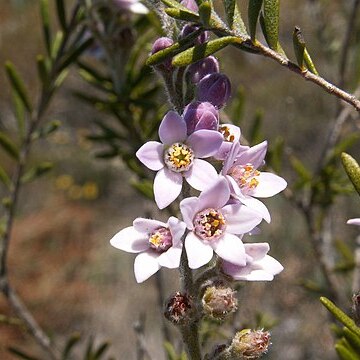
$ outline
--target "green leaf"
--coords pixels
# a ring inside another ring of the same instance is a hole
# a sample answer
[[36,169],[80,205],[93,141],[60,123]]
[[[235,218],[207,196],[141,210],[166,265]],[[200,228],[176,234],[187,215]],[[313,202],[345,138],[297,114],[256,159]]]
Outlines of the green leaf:
[[49,5],[48,0],[40,0],[40,11],[42,20],[43,34],[44,34],[45,46],[48,53],[50,56],[51,46],[51,39],[50,22],[49,9]]
[[346,327],[344,327],[343,330],[343,334],[346,339],[348,342],[360,356],[360,337],[355,334],[350,330]]
[[12,157],[17,160],[19,159],[19,151],[17,147],[12,141],[5,133],[0,131],[0,146]]
[[93,359],[94,357],[94,360],[100,359],[103,354],[104,356],[104,354],[110,345],[110,343],[106,342],[105,342],[101,345],[100,345],[94,354]]
[[312,179],[312,174],[298,158],[292,155],[291,157],[290,155],[290,163],[297,174],[301,179],[304,183],[310,182]]
[[131,181],[130,183],[133,188],[134,188],[141,194],[147,198],[151,200],[154,200],[153,187],[153,185],[151,181],[147,180],[142,180],[140,181]]
[[248,18],[250,34],[252,41],[254,41],[256,37],[256,29],[260,11],[262,6],[263,0],[249,0],[248,7]]
[[66,68],[72,63],[74,63],[83,52],[93,43],[93,39],[91,38],[86,40],[79,45],[73,48],[69,51],[68,50],[67,54],[59,67],[59,70],[62,70]]
[[0,166],[0,181],[9,189],[11,188],[12,184],[10,177],[8,175],[1,165]]
[[34,180],[47,173],[51,170],[53,169],[53,163],[49,162],[44,162],[30,169],[21,177],[21,181],[22,183],[26,183]]
[[62,360],[67,360],[73,348],[81,339],[81,337],[79,333],[74,333],[76,334],[71,335],[66,344],[62,353]]
[[251,125],[251,127],[249,133],[249,140],[251,144],[257,143],[261,141],[263,137],[261,133],[261,129],[263,120],[263,116],[264,114],[262,110],[258,109],[255,114],[254,119]]
[[316,69],[314,64],[307,49],[305,47],[304,54],[304,60],[307,67],[310,71],[316,75],[319,75],[317,70]]
[[165,11],[166,14],[176,19],[185,21],[194,22],[198,22],[200,21],[200,17],[196,14],[192,13],[191,11],[175,8],[166,8]]
[[24,105],[17,92],[13,91],[13,103],[15,112],[15,116],[17,121],[17,125],[20,139],[24,139],[25,135],[25,110]]
[[231,30],[235,31],[236,34],[239,35],[247,36],[247,31],[244,23],[236,0],[224,0],[225,10],[226,15],[227,19],[227,22]]
[[357,161],[347,153],[342,153],[341,156],[342,163],[348,176],[350,180],[354,186],[355,189],[358,193],[360,196],[360,167]]
[[51,53],[50,57],[53,59],[55,59],[56,58],[58,54],[60,49],[63,42],[64,37],[64,33],[61,31],[57,31],[53,42],[51,48]]
[[348,328],[355,334],[360,337],[360,329],[350,317],[349,317],[331,301],[328,299],[324,297],[320,297],[320,301],[337,319],[344,325]]
[[164,344],[165,351],[167,355],[168,360],[176,360],[178,359],[177,355],[173,346],[170,342],[165,341]]
[[343,345],[339,344],[335,344],[335,349],[337,353],[341,360],[359,360],[359,356],[350,351],[348,348]]
[[44,138],[56,131],[61,125],[61,122],[57,120],[54,120],[45,125],[41,128],[34,132],[32,136],[32,140],[35,140],[40,138]]
[[245,102],[245,91],[244,86],[240,85],[237,90],[236,94],[232,102],[231,117],[232,123],[235,125],[240,126],[241,121],[243,117],[244,108]]
[[178,2],[175,0],[161,0],[165,5],[171,8],[175,8],[192,13],[189,9],[182,5]]
[[210,1],[206,0],[203,0],[199,7],[199,16],[202,23],[205,27],[208,27],[210,23],[211,16],[212,10],[212,5]]
[[11,347],[9,347],[8,350],[10,352],[16,356],[21,359],[30,360],[40,360],[40,358],[34,357],[30,355],[29,355],[22,351],[18,349]]
[[175,56],[172,61],[173,66],[185,66],[189,65],[206,57],[213,54],[218,51],[230,44],[235,44],[240,45],[243,41],[238,37],[228,36],[213,40],[203,44],[197,45],[191,48],[186,50],[179,54]]
[[268,161],[269,165],[273,168],[275,172],[279,173],[281,171],[282,165],[282,159],[284,151],[284,140],[281,136],[277,136],[273,144],[269,153],[270,156]]
[[57,12],[59,22],[63,30],[65,30],[67,27],[66,19],[66,15],[64,3],[64,0],[56,0]]
[[268,44],[270,48],[278,52],[283,52],[279,43],[279,20],[280,0],[264,0],[264,14],[263,12],[264,19],[264,23],[266,31],[266,39]]
[[41,55],[38,55],[36,59],[37,60],[37,64],[38,74],[41,81],[43,85],[46,85],[48,81],[48,70],[45,58]]
[[293,33],[293,43],[294,51],[296,56],[297,62],[301,70],[305,70],[304,61],[305,41],[300,29],[298,26],[295,26]]
[[32,107],[27,94],[27,91],[24,84],[22,80],[18,74],[14,66],[11,62],[7,61],[5,64],[5,67],[7,75],[14,91],[16,92],[23,103],[26,109],[30,112],[32,111]]

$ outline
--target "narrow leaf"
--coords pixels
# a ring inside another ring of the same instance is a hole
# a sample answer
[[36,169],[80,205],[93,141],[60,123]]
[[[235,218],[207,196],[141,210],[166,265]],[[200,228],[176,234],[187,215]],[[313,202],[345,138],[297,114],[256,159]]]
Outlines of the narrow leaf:
[[260,11],[262,6],[263,0],[249,0],[248,7],[248,18],[250,34],[252,41],[254,41],[256,37],[256,29]]
[[62,70],[69,66],[71,63],[75,62],[80,55],[93,43],[93,39],[91,38],[86,40],[78,46],[74,48],[69,52],[64,60],[61,65],[60,68]]
[[45,46],[48,53],[50,56],[51,48],[51,37],[50,26],[49,5],[48,0],[40,0],[40,9],[42,21],[43,30],[45,42]]
[[38,74],[41,81],[43,85],[46,85],[48,81],[48,71],[45,58],[41,55],[38,55],[36,59],[37,61]]
[[240,45],[243,41],[238,37],[228,36],[213,40],[203,44],[197,45],[191,48],[184,51],[173,58],[172,63],[175,66],[185,66],[189,65],[206,57],[213,54],[218,51],[230,44],[235,44]]
[[203,0],[199,7],[199,16],[202,23],[205,27],[208,27],[210,22],[212,10],[212,6],[210,1],[206,0]]
[[27,360],[40,360],[39,358],[29,355],[22,351],[12,347],[10,347],[9,346],[8,351],[15,355],[19,358]]
[[332,302],[328,299],[324,297],[320,297],[320,301],[337,319],[354,333],[358,336],[360,336],[360,329],[350,317],[349,317],[340,309]]
[[8,61],[8,62],[5,63],[5,67],[7,75],[13,88],[17,93],[19,97],[22,101],[27,110],[30,112],[32,111],[32,107],[27,94],[27,91],[23,82],[12,63]]
[[258,109],[255,114],[254,119],[251,125],[251,127],[249,133],[249,140],[251,144],[257,143],[263,140],[263,135],[262,137],[261,130],[263,121],[263,117],[264,113],[261,109]]
[[340,344],[336,344],[335,347],[335,349],[338,355],[341,360],[357,360],[359,359],[358,355],[357,355],[352,352],[346,347],[345,346]]
[[64,31],[67,27],[66,18],[65,6],[64,5],[64,0],[56,0],[57,11],[58,19],[60,24]]
[[103,343],[103,344],[99,346],[94,355],[94,360],[100,359],[101,357],[106,351],[110,345],[108,342],[107,342]]
[[360,356],[360,337],[355,334],[350,330],[346,327],[344,327],[343,332],[344,337],[345,337],[348,342]]
[[231,30],[234,30],[236,34],[246,36],[247,34],[246,28],[244,23],[236,0],[224,0],[225,10],[226,15],[227,19],[227,22]]
[[132,181],[130,184],[141,194],[147,198],[151,200],[153,200],[154,199],[152,182],[151,182],[147,180],[142,180],[144,181]]
[[26,183],[36,179],[37,178],[49,172],[53,168],[53,164],[49,162],[44,162],[34,167],[29,170],[22,176],[21,181],[22,183]]
[[295,28],[293,34],[293,45],[295,54],[297,61],[298,64],[301,69],[301,70],[305,70],[304,61],[305,41],[300,29],[297,25]]
[[9,190],[11,187],[12,183],[10,178],[4,169],[3,169],[0,164],[0,180]]
[[13,90],[13,101],[15,113],[15,117],[16,117],[19,134],[20,139],[23,139],[25,135],[25,110],[24,105],[17,92]]
[[175,0],[160,0],[167,6],[173,8],[181,9],[181,10],[190,12],[193,13],[189,9],[182,5],[178,2]]
[[310,182],[312,179],[312,174],[298,158],[294,156],[291,156],[290,158],[290,162],[293,168],[299,177],[305,182]]
[[51,52],[50,57],[53,59],[57,58],[55,57],[57,56],[62,44],[64,36],[64,33],[61,31],[57,31],[53,42],[51,48]]
[[169,360],[177,360],[177,355],[173,346],[170,342],[164,342],[164,346],[168,359]]
[[199,16],[191,12],[176,8],[166,8],[165,11],[166,14],[176,19],[181,20],[193,22],[197,22],[200,20]]
[[69,338],[66,344],[62,353],[62,360],[67,360],[73,348],[81,339],[81,337],[79,333],[75,333]]
[[269,47],[274,50],[278,52],[283,52],[279,43],[279,18],[280,0],[264,0],[264,23],[266,31],[266,37]]
[[307,49],[305,47],[304,54],[304,60],[307,67],[310,71],[316,75],[319,75],[318,71],[317,71],[313,62]]
[[18,160],[19,158],[19,151],[17,147],[12,141],[5,133],[1,132],[0,133],[0,146],[12,157]]
[[346,153],[342,153],[341,156],[342,163],[348,176],[350,180],[354,186],[355,190],[360,194],[360,167],[358,163],[353,157]]

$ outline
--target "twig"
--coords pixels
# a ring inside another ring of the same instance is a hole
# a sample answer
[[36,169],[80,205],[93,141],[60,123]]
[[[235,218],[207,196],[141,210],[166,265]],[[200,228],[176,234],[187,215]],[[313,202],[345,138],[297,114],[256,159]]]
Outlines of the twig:
[[153,359],[148,351],[146,346],[144,332],[145,334],[145,314],[141,313],[138,320],[134,323],[134,330],[136,334],[136,359],[139,360],[144,360],[146,356],[149,360]]

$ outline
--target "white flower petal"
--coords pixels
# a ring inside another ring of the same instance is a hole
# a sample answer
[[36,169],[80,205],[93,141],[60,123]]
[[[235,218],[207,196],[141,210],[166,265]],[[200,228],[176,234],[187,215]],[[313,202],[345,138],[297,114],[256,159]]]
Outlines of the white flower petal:
[[194,159],[194,162],[190,170],[186,172],[184,172],[184,176],[186,180],[191,186],[197,190],[202,191],[208,188],[214,184],[218,178],[218,175],[215,169],[211,164],[204,160],[198,159]]
[[267,172],[261,172],[257,179],[259,182],[257,186],[253,190],[249,192],[249,195],[265,198],[270,197],[277,194],[285,189],[288,183],[281,177],[271,173]]
[[199,197],[199,203],[198,207],[201,211],[203,209],[210,208],[218,209],[226,204],[230,197],[230,192],[229,187],[227,181],[223,177],[219,177],[215,184],[201,193]]
[[172,269],[174,268],[178,268],[179,267],[182,250],[182,248],[178,247],[171,247],[165,252],[160,255],[157,260],[160,265],[161,266]]
[[215,252],[223,259],[232,263],[236,265],[245,266],[246,264],[246,259],[245,248],[240,238],[234,235],[227,233],[225,233],[223,237],[216,241],[210,244]]
[[186,229],[186,224],[175,217],[171,216],[173,217],[170,217],[167,223],[171,233],[172,237],[172,242],[174,247],[181,247],[182,245],[181,239]]
[[240,200],[240,201],[249,208],[250,208],[260,214],[264,220],[270,223],[271,220],[271,216],[266,206],[259,200],[249,196],[244,196],[238,199]]
[[208,263],[212,259],[213,255],[213,250],[211,246],[203,242],[191,231],[187,236],[185,240],[185,247],[188,259],[189,267],[192,269],[196,269]]
[[151,251],[150,251],[139,254],[135,259],[134,266],[135,277],[137,282],[140,283],[146,280],[160,269],[160,266],[157,259],[159,255]]
[[157,171],[164,167],[163,154],[164,149],[163,148],[163,144],[155,141],[149,141],[140,147],[136,154],[137,158],[147,167],[152,170]]
[[347,224],[360,226],[360,218],[352,218],[354,219],[349,219],[347,222]]
[[154,182],[154,191],[155,201],[160,210],[166,207],[176,199],[179,195],[181,191],[182,187],[182,183],[183,179],[181,174],[173,172],[165,168],[164,168],[159,171],[155,177]]
[[186,198],[180,202],[180,209],[182,217],[186,224],[188,229],[191,230],[193,229],[193,220],[196,213],[201,210],[198,206],[199,204],[199,199],[196,197],[189,197],[191,198]]
[[147,250],[149,247],[148,238],[146,234],[136,231],[133,226],[123,229],[112,237],[110,241],[111,245],[118,249],[128,252],[133,253],[138,253]]
[[163,144],[170,145],[176,142],[182,142],[186,139],[187,135],[187,129],[186,124],[182,117],[174,111],[169,111],[165,116],[162,121],[159,127],[159,138]]
[[135,2],[137,3],[131,4],[130,9],[131,12],[138,14],[147,14],[149,12],[148,8],[144,6],[144,5],[139,2]]
[[138,218],[133,221],[133,225],[134,229],[140,232],[147,234],[149,234],[161,227],[167,227],[167,224],[164,223],[160,221],[152,219],[140,218]]
[[260,260],[264,258],[268,252],[270,248],[269,244],[267,243],[244,243],[246,255],[250,255],[254,262],[255,261]]
[[253,266],[263,270],[274,275],[278,274],[279,273],[284,269],[282,265],[275,259],[272,257],[268,255],[267,255],[262,259],[254,262]]

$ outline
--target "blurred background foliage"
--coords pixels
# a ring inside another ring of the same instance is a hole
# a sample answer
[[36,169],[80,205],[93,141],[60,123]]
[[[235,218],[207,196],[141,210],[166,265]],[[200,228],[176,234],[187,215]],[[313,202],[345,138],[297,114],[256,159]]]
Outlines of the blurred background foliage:
[[[119,23],[119,27],[96,28],[97,20],[88,15],[88,26],[98,38],[76,62],[44,115],[48,123],[55,121],[61,125],[46,138],[40,139],[32,149],[30,163],[52,162],[52,172],[23,187],[9,254],[10,277],[37,320],[65,348],[73,341],[72,354],[101,353],[119,359],[135,359],[135,350],[139,335],[134,329],[134,322],[146,312],[144,331],[146,346],[153,359],[165,359],[160,326],[161,309],[157,306],[157,291],[154,278],[139,286],[134,281],[131,256],[112,250],[107,241],[119,229],[130,224],[134,218],[154,211],[152,203],[141,195],[152,196],[149,175],[132,156],[146,138],[156,138],[158,123],[169,107],[164,91],[154,71],[144,64],[153,40],[161,34],[161,27],[154,14],[124,16],[102,9],[100,13],[103,24]],[[267,163],[287,180],[292,191],[300,198],[311,196],[319,208],[329,211],[334,244],[330,244],[328,256],[341,277],[345,297],[349,299],[343,310],[350,309],[352,276],[357,229],[345,225],[346,219],[359,215],[359,199],[355,195],[340,164],[340,153],[345,150],[355,158],[360,159],[358,115],[354,112],[343,127],[340,145],[327,156],[319,172],[319,162],[328,134],[339,108],[338,100],[269,60],[229,48],[218,54],[222,70],[230,77],[233,87],[232,103],[222,112],[222,120],[230,119],[240,125],[244,136],[252,145],[267,139],[271,149]],[[285,198],[278,197],[267,201],[272,213],[272,224],[262,224],[263,234],[256,239],[270,242],[271,252],[286,268],[272,283],[248,283],[239,288],[239,313],[229,324],[229,328],[272,326],[272,348],[267,358],[281,360],[336,359],[328,315],[318,301],[319,295],[328,295],[318,259],[312,248],[302,213]],[[281,3],[280,41],[286,53],[292,53],[292,32],[295,25],[300,25],[316,67],[323,78],[339,83],[341,57],[347,22],[351,14],[352,2],[321,0],[288,1]],[[0,65],[10,59],[16,66],[34,102],[40,89],[36,66],[36,55],[45,53],[38,0],[15,0],[0,2]],[[0,299],[0,320],[0,359],[11,359],[22,352],[42,356],[34,342],[12,318],[13,314],[5,301]],[[360,82],[360,21],[358,16],[351,39],[349,59],[344,79],[345,89],[353,93]],[[12,106],[11,88],[3,70],[0,74],[0,130],[13,136],[17,131]],[[216,333],[212,323],[204,322],[203,341],[228,337],[231,333]],[[164,275],[165,293],[169,294],[177,289],[176,273],[167,271]],[[13,165],[6,153],[0,153],[0,164],[10,173]],[[54,2],[50,1],[50,17],[53,31],[58,28]],[[98,46],[104,32],[110,40],[108,53]],[[167,353],[175,351],[167,346]]]

